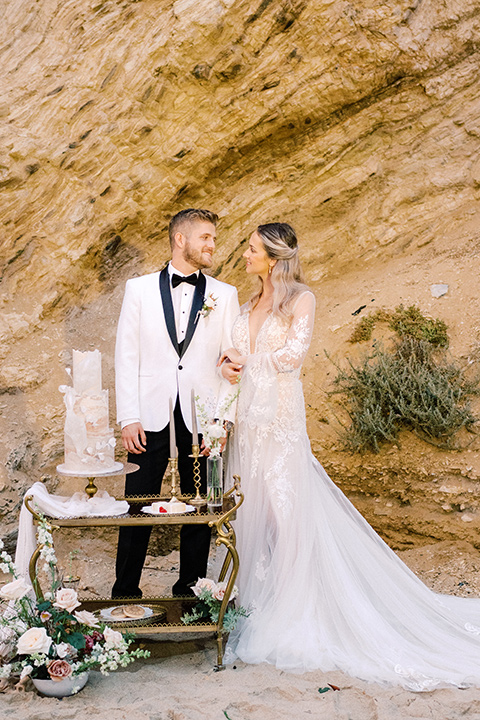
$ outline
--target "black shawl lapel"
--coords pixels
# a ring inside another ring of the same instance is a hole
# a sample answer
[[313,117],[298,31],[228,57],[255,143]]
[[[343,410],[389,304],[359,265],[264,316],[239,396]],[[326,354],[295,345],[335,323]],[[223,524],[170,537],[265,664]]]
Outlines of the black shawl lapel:
[[200,272],[197,284],[196,283],[187,329],[182,348],[180,353],[180,357],[183,357],[191,341],[198,323],[199,318],[199,314],[203,306],[205,297],[206,279],[204,275]]
[[161,271],[159,278],[160,291],[167,330],[172,343],[178,355],[180,355],[179,345],[178,345],[173,305],[171,295],[168,265]]

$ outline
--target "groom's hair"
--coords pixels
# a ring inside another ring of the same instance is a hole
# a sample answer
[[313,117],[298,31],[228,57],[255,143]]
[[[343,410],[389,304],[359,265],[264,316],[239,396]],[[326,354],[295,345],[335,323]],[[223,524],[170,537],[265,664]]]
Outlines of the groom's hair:
[[216,226],[218,220],[218,216],[214,212],[203,209],[197,209],[189,208],[181,211],[172,217],[169,224],[169,236],[171,248],[173,249],[175,236],[177,232],[181,232],[185,225],[193,222],[204,221],[209,222]]

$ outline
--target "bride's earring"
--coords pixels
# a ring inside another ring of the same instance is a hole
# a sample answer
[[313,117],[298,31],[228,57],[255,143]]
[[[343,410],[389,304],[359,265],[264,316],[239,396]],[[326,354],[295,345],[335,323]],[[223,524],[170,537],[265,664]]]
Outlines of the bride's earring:
[[268,274],[271,275],[272,271],[272,266],[269,266]]

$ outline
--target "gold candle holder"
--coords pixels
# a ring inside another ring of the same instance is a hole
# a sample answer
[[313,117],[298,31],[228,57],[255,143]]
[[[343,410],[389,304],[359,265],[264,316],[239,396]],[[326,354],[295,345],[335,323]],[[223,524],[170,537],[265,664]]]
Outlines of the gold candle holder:
[[202,506],[205,505],[206,501],[200,494],[200,490],[201,482],[199,457],[200,455],[200,448],[198,444],[194,444],[192,447],[192,454],[189,456],[193,458],[193,475],[194,483],[196,490],[196,494],[194,498],[189,501],[190,503],[198,509]]
[[177,477],[179,480],[178,467],[178,457],[169,459],[170,466],[171,480],[171,502],[179,502],[177,495],[179,489],[177,481]]

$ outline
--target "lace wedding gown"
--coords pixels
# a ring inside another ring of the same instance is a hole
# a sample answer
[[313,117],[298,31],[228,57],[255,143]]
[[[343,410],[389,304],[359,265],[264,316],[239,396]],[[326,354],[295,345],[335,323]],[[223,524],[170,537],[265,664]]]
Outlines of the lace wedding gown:
[[249,315],[246,311],[236,319],[232,336],[237,350],[248,357],[243,373],[234,435],[230,450],[229,472],[239,473],[246,499],[235,523],[240,558],[239,601],[252,611],[230,636],[227,651],[228,662],[237,657],[248,663],[269,662],[284,670],[296,671],[337,669],[366,680],[401,684],[411,690],[428,690],[445,685],[480,685],[480,600],[435,594],[426,587],[382,540],[335,485],[311,453],[306,427],[300,369],[310,343],[314,317],[314,296],[306,291],[297,300],[290,324],[270,314],[258,333],[254,353],[250,354]]

